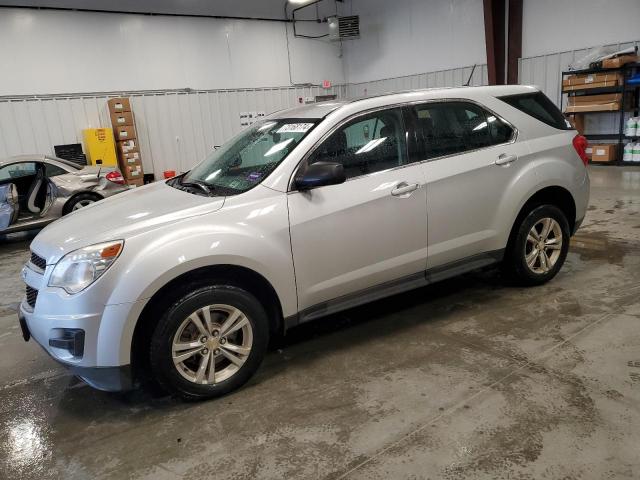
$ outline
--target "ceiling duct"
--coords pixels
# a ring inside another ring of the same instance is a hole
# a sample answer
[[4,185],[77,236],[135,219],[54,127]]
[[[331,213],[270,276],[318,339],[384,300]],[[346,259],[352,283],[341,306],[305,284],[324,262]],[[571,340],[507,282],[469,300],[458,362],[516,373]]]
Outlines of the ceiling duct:
[[329,38],[333,41],[339,41],[360,38],[359,21],[359,16],[355,15],[353,16],[339,16],[329,17],[327,20],[329,28]]

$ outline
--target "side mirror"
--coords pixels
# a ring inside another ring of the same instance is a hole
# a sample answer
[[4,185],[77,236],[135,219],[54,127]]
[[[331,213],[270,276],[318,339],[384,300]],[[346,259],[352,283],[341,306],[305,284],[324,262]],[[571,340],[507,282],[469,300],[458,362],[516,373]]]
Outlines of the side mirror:
[[295,180],[295,185],[298,190],[303,191],[322,186],[344,183],[346,179],[343,165],[339,163],[322,161],[308,165],[303,174]]

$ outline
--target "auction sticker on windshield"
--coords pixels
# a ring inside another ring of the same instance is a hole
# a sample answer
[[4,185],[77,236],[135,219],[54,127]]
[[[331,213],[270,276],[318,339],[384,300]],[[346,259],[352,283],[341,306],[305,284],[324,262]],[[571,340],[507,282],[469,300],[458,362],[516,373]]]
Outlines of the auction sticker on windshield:
[[281,127],[277,130],[277,133],[305,133],[313,127],[314,123],[289,123],[291,124],[286,124]]

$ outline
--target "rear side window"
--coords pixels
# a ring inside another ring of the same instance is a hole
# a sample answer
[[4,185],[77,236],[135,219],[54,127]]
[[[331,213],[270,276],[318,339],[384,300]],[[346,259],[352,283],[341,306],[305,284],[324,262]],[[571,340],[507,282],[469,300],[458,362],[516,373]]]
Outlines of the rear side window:
[[412,107],[417,139],[424,158],[429,159],[488,147],[508,142],[513,136],[513,129],[501,119],[478,105],[466,102],[448,101],[450,102],[418,104]]
[[45,163],[45,172],[46,176],[50,178],[53,177],[61,175],[67,174],[68,172],[61,168],[55,165],[47,163]]
[[572,127],[560,111],[547,96],[540,92],[513,95],[497,97],[501,100],[507,103],[517,109],[535,118],[552,127],[563,130],[571,130]]

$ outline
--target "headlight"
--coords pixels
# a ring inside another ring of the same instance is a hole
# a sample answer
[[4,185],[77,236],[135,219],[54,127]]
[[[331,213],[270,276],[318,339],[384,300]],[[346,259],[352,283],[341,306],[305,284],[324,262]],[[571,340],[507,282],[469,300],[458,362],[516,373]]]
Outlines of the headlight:
[[90,246],[71,252],[63,257],[56,265],[49,280],[48,286],[63,288],[67,293],[72,294],[78,293],[86,288],[94,282],[111,266],[118,257],[123,248],[124,240],[119,240]]

